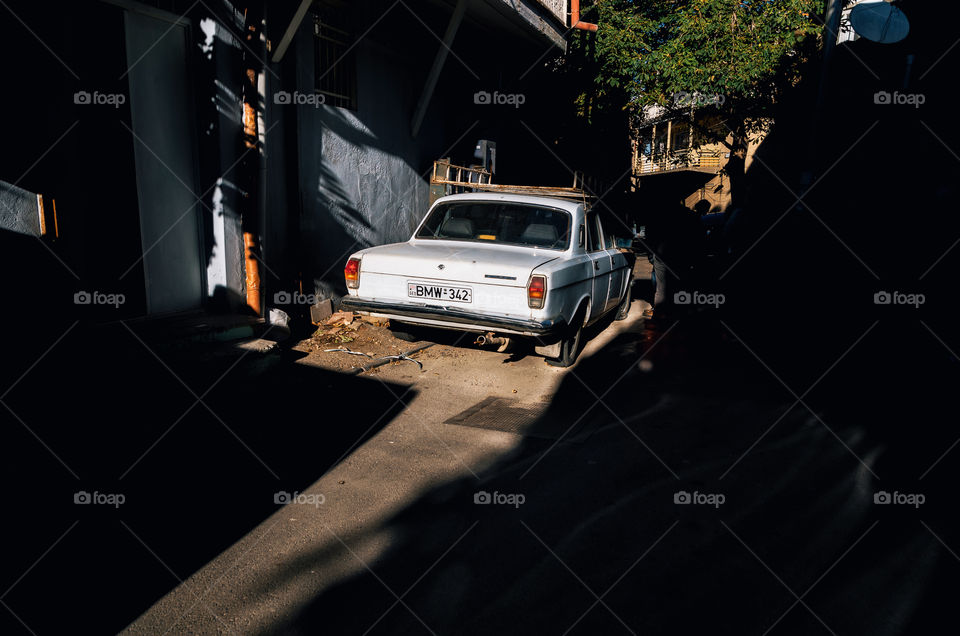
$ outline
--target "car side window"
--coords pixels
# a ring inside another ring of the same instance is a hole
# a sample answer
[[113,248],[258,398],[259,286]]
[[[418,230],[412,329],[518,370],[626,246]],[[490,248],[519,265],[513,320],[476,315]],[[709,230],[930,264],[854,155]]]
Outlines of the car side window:
[[606,234],[603,230],[602,222],[598,214],[596,217],[596,223],[598,235],[601,237],[600,241],[601,245],[601,249],[608,249],[612,247],[611,242],[611,237]]
[[603,250],[603,239],[599,227],[597,213],[590,213],[587,217],[587,222],[588,230],[587,235],[588,247],[588,251],[599,251]]

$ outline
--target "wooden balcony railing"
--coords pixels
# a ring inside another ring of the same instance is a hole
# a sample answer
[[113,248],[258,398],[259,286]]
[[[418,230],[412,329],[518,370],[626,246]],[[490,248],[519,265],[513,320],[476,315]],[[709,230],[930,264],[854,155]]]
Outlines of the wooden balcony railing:
[[658,155],[653,158],[641,157],[635,169],[636,174],[647,174],[685,170],[694,170],[704,172],[718,171],[722,166],[722,155],[717,151],[687,150],[678,150]]

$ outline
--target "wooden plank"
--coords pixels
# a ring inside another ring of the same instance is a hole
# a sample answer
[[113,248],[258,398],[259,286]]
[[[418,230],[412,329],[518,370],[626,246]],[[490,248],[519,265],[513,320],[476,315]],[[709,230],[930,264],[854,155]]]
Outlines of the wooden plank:
[[464,16],[468,0],[459,0],[452,15],[442,42],[427,78],[411,123],[411,136],[416,137],[421,126],[445,61],[451,49],[452,43]]
[[277,48],[272,58],[272,62],[276,63],[281,61],[308,10],[312,4],[312,0],[302,0],[290,23],[285,31]]

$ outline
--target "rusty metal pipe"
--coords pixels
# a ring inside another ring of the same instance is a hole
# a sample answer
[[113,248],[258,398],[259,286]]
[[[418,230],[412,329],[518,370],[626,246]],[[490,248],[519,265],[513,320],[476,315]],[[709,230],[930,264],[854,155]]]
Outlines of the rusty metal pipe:
[[[238,171],[241,189],[244,193],[240,203],[240,211],[243,236],[246,294],[247,305],[259,316],[263,316],[262,282],[259,264],[262,256],[262,238],[261,231],[263,219],[261,207],[263,160],[259,126],[261,114],[258,110],[260,95],[260,78],[263,72],[258,72],[257,61],[261,69],[266,54],[261,30],[263,23],[262,6],[244,9],[244,27],[248,44],[244,59],[244,80],[242,86],[242,138],[245,148]],[[250,46],[256,46],[260,52],[258,56]]]
[[248,306],[258,315],[262,315],[260,287],[260,282],[259,263],[257,259],[257,242],[255,236],[249,232],[244,232],[243,237],[244,247],[246,282],[246,297]]
[[597,32],[598,28],[598,24],[589,23],[580,21],[580,15],[579,0],[571,0],[571,28],[579,29],[591,32]]
[[484,335],[479,335],[473,343],[479,346],[492,346],[497,347],[497,352],[505,352],[510,346],[512,342],[509,337],[498,337],[491,332]]

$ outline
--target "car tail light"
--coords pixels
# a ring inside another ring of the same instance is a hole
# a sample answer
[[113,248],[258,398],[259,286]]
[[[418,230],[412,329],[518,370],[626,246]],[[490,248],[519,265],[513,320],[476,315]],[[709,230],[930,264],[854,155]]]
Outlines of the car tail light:
[[535,275],[531,277],[527,287],[528,305],[531,308],[543,308],[546,294],[546,278],[542,275]]
[[350,258],[347,263],[344,270],[345,279],[347,288],[355,289],[359,287],[360,265],[360,259],[356,258]]

